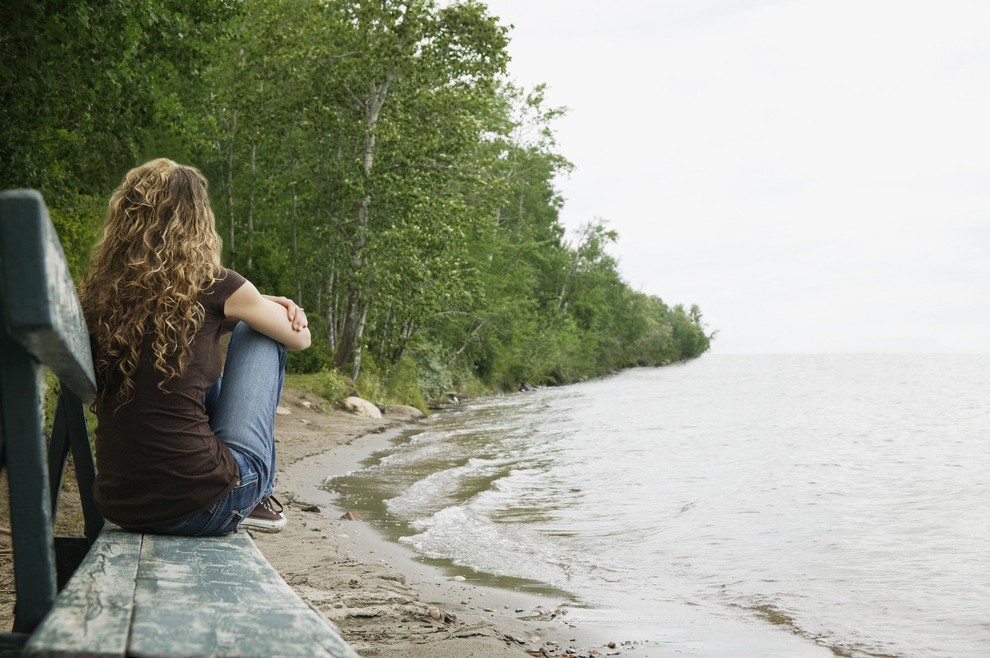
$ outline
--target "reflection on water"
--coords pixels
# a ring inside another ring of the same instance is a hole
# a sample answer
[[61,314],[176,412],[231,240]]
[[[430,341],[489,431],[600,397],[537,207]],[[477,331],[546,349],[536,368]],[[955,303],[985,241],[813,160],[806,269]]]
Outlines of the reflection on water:
[[708,356],[684,366],[633,370],[605,380],[482,401],[436,417],[426,430],[400,438],[388,451],[373,456],[362,470],[328,483],[347,507],[356,509],[430,560],[472,569],[503,585],[569,592],[573,619],[623,621],[661,643],[681,636],[678,646],[695,655],[734,655],[705,644],[706,631],[729,624],[787,630],[840,655],[990,656],[990,627],[984,611],[990,596],[990,494],[986,440],[990,432],[990,356],[885,356]]

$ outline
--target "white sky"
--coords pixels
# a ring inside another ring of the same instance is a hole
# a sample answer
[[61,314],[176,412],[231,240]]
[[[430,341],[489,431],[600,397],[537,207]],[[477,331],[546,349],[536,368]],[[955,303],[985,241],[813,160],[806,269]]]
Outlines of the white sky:
[[547,82],[549,104],[572,108],[557,125],[560,149],[577,167],[559,186],[567,202],[561,219],[570,228],[600,217],[621,235],[613,251],[629,284],[673,303],[699,304],[710,327],[719,330],[714,353],[839,352],[990,352],[990,1],[979,0],[489,0],[490,12],[513,24],[510,72],[521,86]]

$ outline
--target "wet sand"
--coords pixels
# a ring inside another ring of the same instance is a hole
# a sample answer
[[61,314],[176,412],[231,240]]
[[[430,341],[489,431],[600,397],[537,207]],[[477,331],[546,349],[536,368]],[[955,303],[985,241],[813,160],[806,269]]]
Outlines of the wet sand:
[[324,407],[317,398],[286,389],[275,428],[279,463],[275,495],[285,503],[289,524],[280,534],[253,533],[259,548],[292,587],[340,628],[342,634],[361,656],[400,658],[491,656],[600,656],[633,653],[635,648],[609,647],[609,629],[573,627],[558,611],[559,602],[547,597],[478,585],[417,561],[410,550],[388,541],[365,521],[340,518],[348,511],[335,507],[333,495],[319,487],[328,476],[342,474],[357,467],[362,459],[388,444],[389,439],[418,421],[410,408],[387,409],[383,419],[371,419]]

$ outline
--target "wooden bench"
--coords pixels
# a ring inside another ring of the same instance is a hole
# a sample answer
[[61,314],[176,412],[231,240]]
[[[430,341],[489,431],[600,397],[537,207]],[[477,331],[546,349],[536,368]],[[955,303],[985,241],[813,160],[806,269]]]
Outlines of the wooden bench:
[[[82,404],[94,398],[96,387],[85,322],[61,248],[40,194],[32,191],[8,191],[0,194],[0,466],[8,474],[16,598],[13,632],[0,634],[0,655],[47,656],[323,656],[349,658],[357,656],[325,617],[297,596],[265,559],[248,534],[239,532],[225,537],[193,538],[136,534],[105,523],[92,502],[94,467]],[[85,537],[54,537],[53,520],[68,453],[72,454],[85,520]],[[43,366],[58,376],[61,390],[50,442],[45,439],[41,408],[44,396]]]

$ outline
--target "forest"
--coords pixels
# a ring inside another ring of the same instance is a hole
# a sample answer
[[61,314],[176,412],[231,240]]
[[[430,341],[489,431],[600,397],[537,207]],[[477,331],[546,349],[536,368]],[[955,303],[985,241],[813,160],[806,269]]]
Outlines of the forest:
[[567,110],[546,104],[543,88],[521,89],[507,75],[510,30],[479,1],[437,3],[430,0],[118,0],[95,2],[7,2],[0,37],[0,188],[37,188],[45,197],[75,277],[84,271],[111,192],[129,168],[158,156],[199,167],[210,180],[211,201],[224,244],[224,264],[250,278],[264,292],[290,296],[307,309],[314,346],[291,357],[290,368],[299,373],[334,372],[377,397],[422,404],[454,391],[477,392],[573,382],[635,366],[657,366],[698,357],[711,342],[698,306],[670,305],[625,283],[610,249],[619,236],[597,217],[569,235],[558,218],[563,200],[553,182],[572,168],[555,141],[554,122]]

